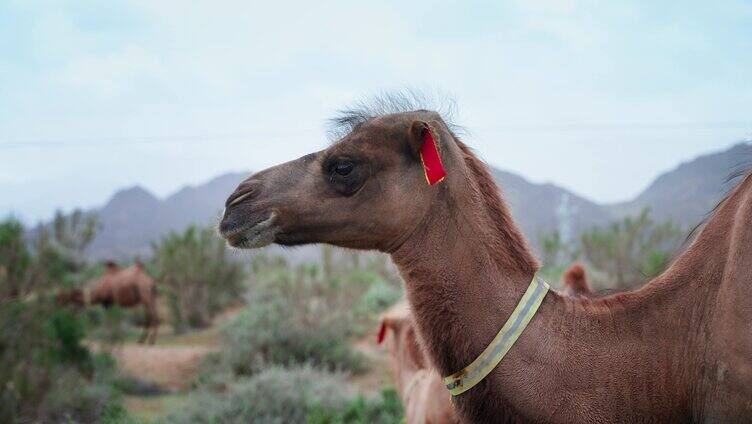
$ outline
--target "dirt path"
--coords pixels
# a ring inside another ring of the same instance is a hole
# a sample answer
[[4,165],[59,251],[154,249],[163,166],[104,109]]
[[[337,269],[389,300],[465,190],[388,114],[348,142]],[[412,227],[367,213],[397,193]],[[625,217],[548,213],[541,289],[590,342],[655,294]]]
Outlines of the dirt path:
[[[109,353],[116,359],[118,368],[122,375],[147,383],[155,385],[161,390],[173,393],[184,390],[190,387],[199,365],[206,355],[217,350],[220,343],[220,337],[217,325],[177,335],[167,326],[161,328],[155,345],[137,344],[131,336],[126,343],[108,348]],[[89,346],[95,351],[102,349],[101,344],[92,341]],[[226,318],[236,311],[231,311],[222,318]]]
[[[188,400],[186,394],[190,389],[199,366],[206,355],[218,350],[220,345],[218,329],[216,325],[209,328],[176,335],[168,328],[161,329],[156,345],[142,345],[132,341],[108,350],[116,360],[119,371],[122,375],[156,387],[164,393],[158,395],[129,393],[125,395],[123,400],[126,408],[134,417],[146,420],[159,420]],[[100,350],[96,342],[89,344],[93,350]],[[222,318],[228,320],[229,313]]]
[[144,381],[152,382],[161,388],[168,391],[178,391],[188,388],[202,359],[209,353],[217,349],[215,347],[199,346],[148,346],[127,344],[112,352],[122,373],[129,377]]
[[163,390],[174,392],[185,390],[189,387],[203,358],[208,354],[219,349],[220,339],[218,328],[220,324],[229,321],[241,310],[243,306],[233,306],[217,316],[214,321],[212,326],[202,330],[197,330],[179,335],[174,335],[171,328],[166,326],[160,330],[156,345],[144,345],[133,343],[127,343],[115,349],[111,353],[116,358],[120,371],[125,375],[139,380],[153,383]]

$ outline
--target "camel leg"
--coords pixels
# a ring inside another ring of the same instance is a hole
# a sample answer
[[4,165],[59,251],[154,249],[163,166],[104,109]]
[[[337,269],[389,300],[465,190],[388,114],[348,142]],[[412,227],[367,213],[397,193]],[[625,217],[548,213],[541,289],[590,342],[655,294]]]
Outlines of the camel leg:
[[159,320],[155,317],[152,321],[152,330],[149,341],[149,344],[153,345],[155,344],[158,331],[159,327]]
[[144,305],[145,320],[142,334],[138,342],[139,344],[143,344],[146,342],[152,323],[152,319],[147,305]]
[[150,302],[145,305],[145,311],[147,318],[147,322],[149,330],[149,334],[148,341],[151,345],[155,344],[157,334],[159,325],[159,318],[156,310],[156,306]]
[[147,322],[144,326],[142,334],[138,341],[139,344],[144,344],[147,338],[149,331],[150,326]]

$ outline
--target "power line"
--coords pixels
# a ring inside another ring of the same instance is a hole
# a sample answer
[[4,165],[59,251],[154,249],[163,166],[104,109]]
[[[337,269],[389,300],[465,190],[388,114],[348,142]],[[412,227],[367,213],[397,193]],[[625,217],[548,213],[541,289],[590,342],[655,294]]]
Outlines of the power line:
[[[310,128],[296,131],[277,131],[262,130],[242,134],[188,135],[184,134],[151,136],[111,136],[99,138],[69,139],[44,139],[0,142],[0,149],[49,148],[106,147],[147,145],[186,144],[194,143],[240,141],[265,139],[270,140],[278,140],[312,136],[317,137],[324,137],[324,131]],[[594,124],[550,124],[510,125],[504,124],[488,126],[480,126],[472,128],[471,132],[497,133],[510,132],[608,132],[631,131],[660,131],[744,129],[752,132],[752,122],[729,121],[720,122],[670,123],[665,124],[655,123],[616,123]]]
[[524,125],[498,125],[480,128],[493,131],[505,131],[509,130],[514,131],[518,130],[527,131],[617,131],[640,130],[656,130],[665,131],[695,129],[752,129],[752,121],[748,122],[740,121],[729,121],[725,122],[697,122],[675,123],[615,123],[593,124],[550,124],[540,125],[536,124]]

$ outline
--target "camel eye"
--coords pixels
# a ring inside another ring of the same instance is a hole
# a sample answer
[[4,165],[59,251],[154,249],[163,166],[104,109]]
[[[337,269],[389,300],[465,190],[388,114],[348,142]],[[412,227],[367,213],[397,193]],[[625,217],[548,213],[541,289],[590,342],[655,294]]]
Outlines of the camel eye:
[[368,177],[367,172],[369,168],[367,165],[357,159],[344,157],[327,160],[324,163],[323,173],[326,175],[327,181],[336,191],[343,195],[348,196],[358,191],[363,185]]
[[353,164],[349,162],[341,162],[343,163],[339,163],[334,166],[334,172],[339,175],[342,176],[346,176],[350,174],[352,172],[353,168]]

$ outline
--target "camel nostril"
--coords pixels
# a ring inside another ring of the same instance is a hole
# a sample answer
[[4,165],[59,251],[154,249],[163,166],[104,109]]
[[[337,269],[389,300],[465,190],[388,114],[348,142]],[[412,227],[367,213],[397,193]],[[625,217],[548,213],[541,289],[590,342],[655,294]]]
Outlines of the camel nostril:
[[226,207],[230,207],[241,202],[250,196],[253,192],[249,191],[248,192],[240,194],[240,195],[234,198],[228,200]]
[[226,201],[225,206],[227,208],[231,206],[235,205],[245,200],[249,197],[253,195],[257,192],[258,184],[252,184],[244,183],[239,186],[234,193],[231,194]]

